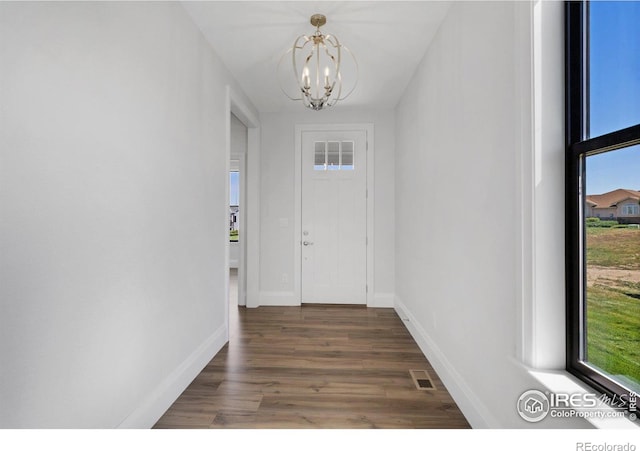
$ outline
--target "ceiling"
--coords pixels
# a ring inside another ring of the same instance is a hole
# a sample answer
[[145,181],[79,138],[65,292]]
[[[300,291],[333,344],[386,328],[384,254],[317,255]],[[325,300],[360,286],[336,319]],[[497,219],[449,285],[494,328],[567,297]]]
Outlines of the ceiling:
[[[281,90],[278,78],[278,62],[300,34],[313,34],[314,29],[309,22],[310,15],[316,13],[327,15],[327,23],[322,29],[324,33],[334,34],[355,55],[359,68],[358,84],[350,97],[333,108],[394,108],[452,3],[445,1],[204,1],[183,2],[184,7],[259,111],[264,112],[299,111],[302,107],[302,102],[289,100]],[[345,72],[345,85],[350,77]]]

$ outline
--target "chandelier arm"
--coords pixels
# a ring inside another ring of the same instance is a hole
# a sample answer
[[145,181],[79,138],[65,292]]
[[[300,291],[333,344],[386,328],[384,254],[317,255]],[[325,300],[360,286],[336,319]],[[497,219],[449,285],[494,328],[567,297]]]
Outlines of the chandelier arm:
[[[341,48],[343,47],[340,43],[338,38],[334,35],[327,35],[326,40],[336,49],[338,56],[338,60],[336,67],[336,77],[333,84],[332,88],[335,88],[336,80],[338,85],[338,90],[333,102],[330,106],[345,98],[341,97],[342,90],[341,65],[342,57]],[[330,56],[334,61],[335,61],[334,57]],[[352,58],[354,56],[351,54]]]
[[356,71],[355,81],[354,85],[350,91],[343,97],[339,100],[343,100],[350,96],[358,85],[359,75],[359,66],[357,60],[353,54],[346,46],[342,45],[341,47],[351,56],[355,65]]
[[342,91],[342,80],[341,75],[339,72],[336,77],[338,81],[337,85],[338,87],[336,94],[336,96],[332,99],[333,101],[328,104],[328,106],[332,106],[342,99],[340,96]]
[[281,90],[289,99],[296,101],[298,101],[302,99],[302,97],[293,97],[287,93],[282,83],[282,77],[279,76],[280,70],[282,63],[288,55],[288,53],[293,51],[293,48],[290,48],[282,55],[278,64],[277,69],[278,69],[276,75],[278,75],[276,78],[278,79],[278,83]]
[[[321,43],[315,43],[314,45],[316,57],[316,74],[315,78],[316,98],[320,100],[320,44],[322,44],[326,49],[326,47],[322,41],[319,42]],[[319,25],[318,27],[318,33],[319,31]]]
[[334,70],[334,71],[336,75],[331,85],[331,90],[335,89],[336,81],[338,78],[337,76],[340,72],[340,56],[338,56],[338,59],[336,63],[336,58],[330,53],[328,48],[325,45],[325,54],[326,52],[328,58],[333,62]]
[[341,54],[341,46],[339,41],[337,37],[333,35],[327,35],[326,40],[337,50],[338,54],[338,65],[336,69],[336,70],[338,74],[340,70]]
[[[291,47],[292,57],[292,69],[294,73],[294,80],[298,78],[296,58],[296,49],[298,49],[302,50],[307,43],[309,42],[309,38],[305,35],[300,35],[294,42],[292,49]],[[298,46],[298,44],[301,39],[303,39],[306,41],[300,46]]]
[[[308,71],[309,66],[309,62],[313,56],[314,54],[313,50],[312,51],[305,59],[305,62],[303,66],[303,74],[305,69]],[[313,49],[314,48],[315,46],[311,48]]]

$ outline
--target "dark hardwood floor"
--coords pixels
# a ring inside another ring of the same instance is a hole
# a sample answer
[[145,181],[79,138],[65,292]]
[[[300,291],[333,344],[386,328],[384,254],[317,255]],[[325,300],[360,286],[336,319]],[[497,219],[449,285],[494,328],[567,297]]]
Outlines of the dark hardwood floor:
[[[230,316],[231,340],[203,370],[156,424],[156,428],[469,428],[467,422],[393,309],[370,309],[359,306],[339,306],[318,305],[297,307],[262,307],[255,309],[240,308]],[[409,371],[415,369],[428,370],[437,390],[417,391]]]

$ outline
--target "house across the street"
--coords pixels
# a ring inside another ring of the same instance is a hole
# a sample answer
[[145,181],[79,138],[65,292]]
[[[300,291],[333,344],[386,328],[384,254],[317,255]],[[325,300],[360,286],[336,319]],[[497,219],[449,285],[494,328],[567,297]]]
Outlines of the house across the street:
[[585,209],[585,213],[586,217],[596,217],[609,220],[616,220],[622,224],[640,224],[640,191],[625,189],[616,189],[616,190],[597,195],[587,195]]

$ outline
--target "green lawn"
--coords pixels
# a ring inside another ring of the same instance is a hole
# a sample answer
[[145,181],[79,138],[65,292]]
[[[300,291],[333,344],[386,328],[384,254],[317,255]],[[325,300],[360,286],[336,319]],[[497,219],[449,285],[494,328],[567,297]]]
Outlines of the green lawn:
[[[640,229],[587,228],[587,270],[589,275],[598,275],[595,281],[589,284],[587,290],[587,361],[612,375],[624,374],[640,385],[640,283],[628,275],[630,271],[640,271]],[[601,271],[598,267],[608,270],[625,270],[622,274],[608,274]]]
[[587,227],[587,264],[599,266],[623,269],[633,269],[640,270],[640,229],[636,228],[607,228]]

